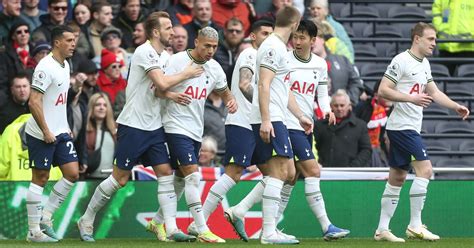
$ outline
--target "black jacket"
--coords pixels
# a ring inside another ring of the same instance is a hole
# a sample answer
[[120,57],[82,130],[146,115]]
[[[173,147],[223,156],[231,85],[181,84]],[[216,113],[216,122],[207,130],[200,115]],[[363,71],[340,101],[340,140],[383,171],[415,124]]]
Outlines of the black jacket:
[[237,49],[234,51],[230,50],[225,42],[226,41],[220,41],[216,52],[214,56],[214,58],[221,66],[225,73],[229,88],[230,88],[230,84],[232,80],[232,74],[235,66]]
[[31,38],[33,42],[44,41],[51,42],[51,33],[53,28],[57,26],[57,25],[52,23],[51,20],[50,14],[46,14],[39,17],[42,24],[37,28],[34,31]]
[[367,128],[365,122],[355,117],[351,112],[349,117],[343,120],[339,124],[333,125],[328,125],[328,120],[316,121],[314,128],[314,135],[316,143],[316,147],[318,151],[319,161],[324,167],[369,167],[371,163],[371,146]]
[[226,141],[225,132],[225,122],[227,111],[223,103],[220,107],[213,106],[211,99],[207,99],[205,104],[204,115],[204,127],[203,136],[211,136],[217,141],[218,147],[218,154],[225,154],[225,145]]
[[339,55],[329,54],[328,52],[326,59],[328,63],[328,75],[331,80],[331,91],[330,95],[338,89],[345,89],[350,98],[351,102],[353,106],[357,105],[361,92],[363,88],[363,82],[360,77],[359,73],[357,69],[345,56]]
[[133,35],[134,29],[136,24],[141,22],[145,19],[142,13],[140,13],[138,18],[137,21],[133,21],[129,19],[123,11],[121,12],[120,12],[118,16],[113,22],[113,26],[121,30],[122,34],[122,40],[121,47],[125,49],[132,47],[134,47],[133,39]]
[[[15,50],[9,42],[6,46],[5,51],[0,53],[0,105],[6,104],[6,98],[3,96],[9,96],[10,92],[9,88],[10,82],[19,71],[24,71],[32,73],[32,70],[27,70],[25,65],[21,62]],[[30,46],[30,51],[32,50]]]
[[0,135],[2,134],[6,127],[18,117],[23,114],[30,113],[28,105],[28,102],[22,105],[22,104],[15,103],[11,97],[9,97],[5,104],[0,106]]

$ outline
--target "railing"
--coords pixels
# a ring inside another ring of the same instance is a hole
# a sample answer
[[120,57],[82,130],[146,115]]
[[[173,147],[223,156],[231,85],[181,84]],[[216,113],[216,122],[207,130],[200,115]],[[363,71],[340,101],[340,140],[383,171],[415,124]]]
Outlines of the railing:
[[[434,57],[429,57],[428,60],[433,63],[454,64],[474,63],[474,58],[454,58]],[[355,59],[356,62],[387,62],[387,65],[394,58],[392,57],[364,57],[356,56]]]
[[[327,168],[322,168],[322,171],[341,172],[389,172],[390,167],[345,167],[329,168],[325,167]],[[474,167],[473,168],[458,167],[442,168],[433,167],[433,172],[438,173],[473,173],[474,171]],[[474,166],[474,162],[473,161],[473,166]]]

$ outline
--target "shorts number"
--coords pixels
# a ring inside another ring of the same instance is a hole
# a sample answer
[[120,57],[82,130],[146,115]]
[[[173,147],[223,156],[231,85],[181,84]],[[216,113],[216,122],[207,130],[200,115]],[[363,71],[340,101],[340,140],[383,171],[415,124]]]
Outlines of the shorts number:
[[74,155],[72,156],[77,157],[77,154],[74,148],[73,142],[72,141],[68,141],[66,144],[66,145],[70,150],[69,149],[69,154]]

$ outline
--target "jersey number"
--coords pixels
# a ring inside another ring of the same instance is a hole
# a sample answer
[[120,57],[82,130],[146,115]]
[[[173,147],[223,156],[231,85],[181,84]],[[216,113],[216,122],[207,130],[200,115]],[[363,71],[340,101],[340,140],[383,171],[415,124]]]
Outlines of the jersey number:
[[66,144],[66,145],[70,150],[69,149],[69,154],[73,155],[73,157],[77,157],[77,154],[74,148],[73,142],[72,141],[68,141]]

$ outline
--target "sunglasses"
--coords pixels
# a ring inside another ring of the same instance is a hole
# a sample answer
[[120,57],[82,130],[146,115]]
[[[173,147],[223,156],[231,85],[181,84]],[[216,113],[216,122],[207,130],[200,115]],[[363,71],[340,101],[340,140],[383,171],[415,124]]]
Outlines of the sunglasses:
[[228,29],[227,32],[231,33],[235,33],[239,34],[242,33],[242,30],[234,29]]
[[25,34],[29,34],[29,30],[27,29],[23,30],[17,30],[16,33],[18,35]]
[[61,11],[67,11],[68,7],[66,6],[55,6],[51,8],[55,11],[63,10]]
[[122,66],[119,64],[115,64],[110,66],[112,67],[110,68],[115,69],[120,69]]
[[116,34],[110,34],[109,36],[108,34],[105,38],[105,40],[119,39],[118,38],[120,37]]

